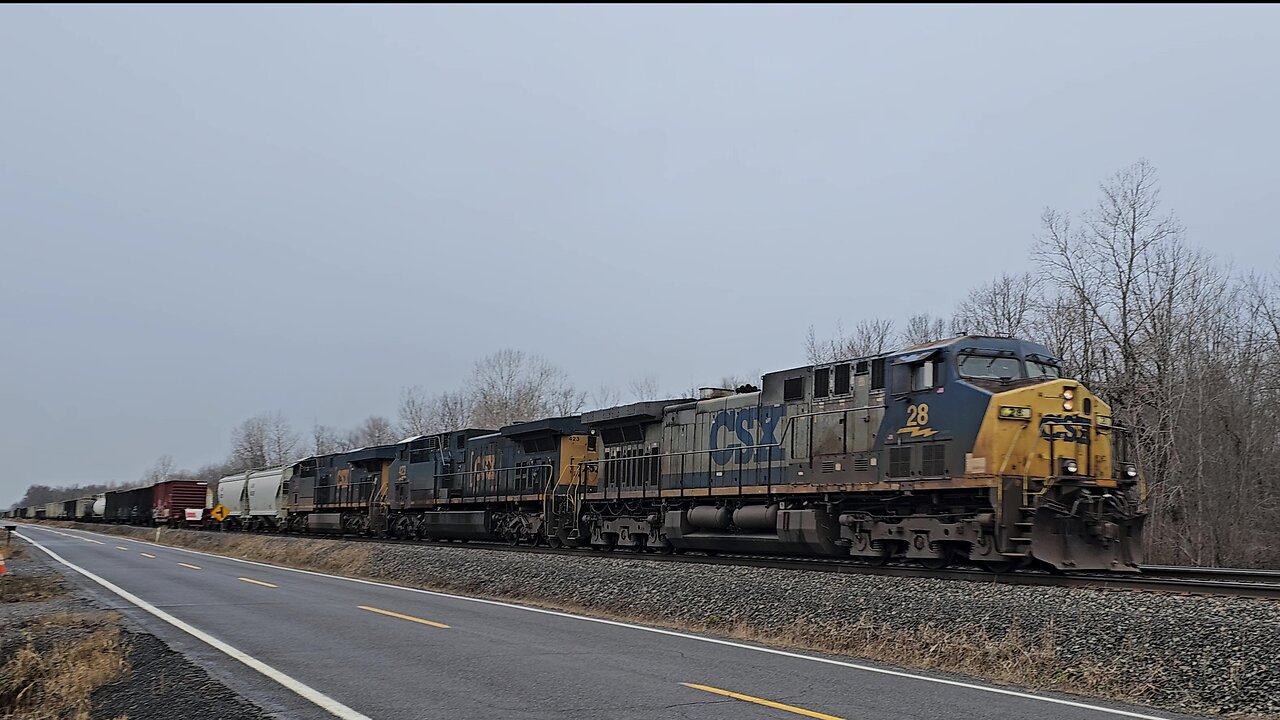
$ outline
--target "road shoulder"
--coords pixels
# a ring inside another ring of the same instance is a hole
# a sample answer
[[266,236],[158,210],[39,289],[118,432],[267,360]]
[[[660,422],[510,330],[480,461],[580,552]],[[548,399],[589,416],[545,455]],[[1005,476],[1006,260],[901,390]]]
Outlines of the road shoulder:
[[16,538],[7,549],[7,574],[0,578],[0,657],[5,658],[3,672],[8,687],[0,689],[0,716],[26,717],[36,720],[66,716],[134,720],[167,720],[175,717],[216,720],[264,720],[273,716],[232,690],[124,613],[42,552]]

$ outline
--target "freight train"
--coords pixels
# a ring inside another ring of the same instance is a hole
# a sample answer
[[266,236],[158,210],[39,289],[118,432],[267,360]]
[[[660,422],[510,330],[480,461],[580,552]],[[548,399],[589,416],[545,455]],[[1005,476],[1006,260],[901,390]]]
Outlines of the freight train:
[[959,561],[1005,572],[1035,563],[1057,569],[1136,571],[1141,561],[1145,487],[1129,453],[1129,433],[1114,422],[1108,405],[1076,380],[1060,377],[1060,362],[1042,345],[1012,338],[961,336],[896,351],[768,373],[759,386],[701,390],[700,397],[645,401],[568,417],[539,419],[493,430],[468,429],[411,437],[393,444],[308,457],[283,467],[255,470],[221,479],[213,496],[184,516],[170,505],[160,509],[150,488],[106,494],[104,520],[147,519],[146,498],[123,495],[152,493],[151,522],[208,521],[208,509],[220,505],[229,513],[220,526],[268,531],[379,535],[429,540],[484,541],[666,552],[690,551],[852,557],[876,564],[900,560],[936,568]]
[[203,508],[208,502],[207,482],[186,480],[167,480],[141,487],[113,490],[87,497],[50,502],[39,506],[13,508],[4,514],[8,517],[21,518],[75,520],[135,524],[179,526],[203,517]]

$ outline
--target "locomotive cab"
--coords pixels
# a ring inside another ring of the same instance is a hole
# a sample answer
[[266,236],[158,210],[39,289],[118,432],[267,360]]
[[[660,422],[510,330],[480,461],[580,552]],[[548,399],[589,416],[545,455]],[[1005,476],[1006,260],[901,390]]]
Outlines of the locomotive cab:
[[1058,569],[1136,570],[1141,560],[1142,498],[1144,489],[1135,465],[1121,452],[1128,448],[1127,430],[1114,424],[1110,407],[1076,379],[1061,378],[1057,361],[1036,345],[1018,341],[1019,346],[996,355],[979,349],[958,352],[955,364],[959,381],[989,390],[990,396],[967,466],[975,475],[988,474],[999,481],[1000,498],[995,507],[1001,526],[1019,528],[1025,531],[1007,538],[1034,558]]
[[[875,437],[875,481],[856,485],[854,498],[841,503],[842,537],[853,555],[873,560],[900,558],[938,566],[960,557],[1001,571],[1038,561],[1057,569],[1136,570],[1141,559],[1142,485],[1136,468],[1116,451],[1127,447],[1124,430],[1112,421],[1111,408],[1078,380],[1062,377],[1059,361],[1042,345],[1012,338],[962,336],[917,346],[881,357],[889,369],[882,419]],[[861,496],[874,499],[879,505],[857,499]]]

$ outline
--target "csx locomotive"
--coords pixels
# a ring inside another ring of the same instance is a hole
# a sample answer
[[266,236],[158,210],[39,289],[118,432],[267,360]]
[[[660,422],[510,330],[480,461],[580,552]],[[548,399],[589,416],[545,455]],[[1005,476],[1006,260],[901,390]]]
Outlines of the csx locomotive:
[[[303,459],[289,466],[222,479],[217,499],[233,513],[224,523],[285,531],[386,534],[435,540],[486,540],[612,549],[814,555],[857,558],[873,563],[908,561],[935,568],[960,560],[1003,572],[1036,563],[1063,570],[1136,570],[1141,560],[1144,485],[1128,454],[1128,433],[1113,422],[1110,407],[1077,381],[1060,377],[1060,363],[1041,345],[1011,338],[962,336],[889,353],[768,373],[759,388],[705,389],[701,397],[642,402],[565,417],[524,422],[495,431],[471,429],[407,438],[399,443]],[[258,477],[257,500],[248,495]]]

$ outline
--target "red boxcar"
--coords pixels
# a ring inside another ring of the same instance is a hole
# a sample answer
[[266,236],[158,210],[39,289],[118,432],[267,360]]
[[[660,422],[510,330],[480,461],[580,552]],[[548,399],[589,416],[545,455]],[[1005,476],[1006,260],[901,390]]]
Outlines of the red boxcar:
[[187,509],[204,509],[207,497],[207,483],[202,481],[180,480],[157,482],[153,487],[153,521],[157,524],[179,525],[184,522]]

